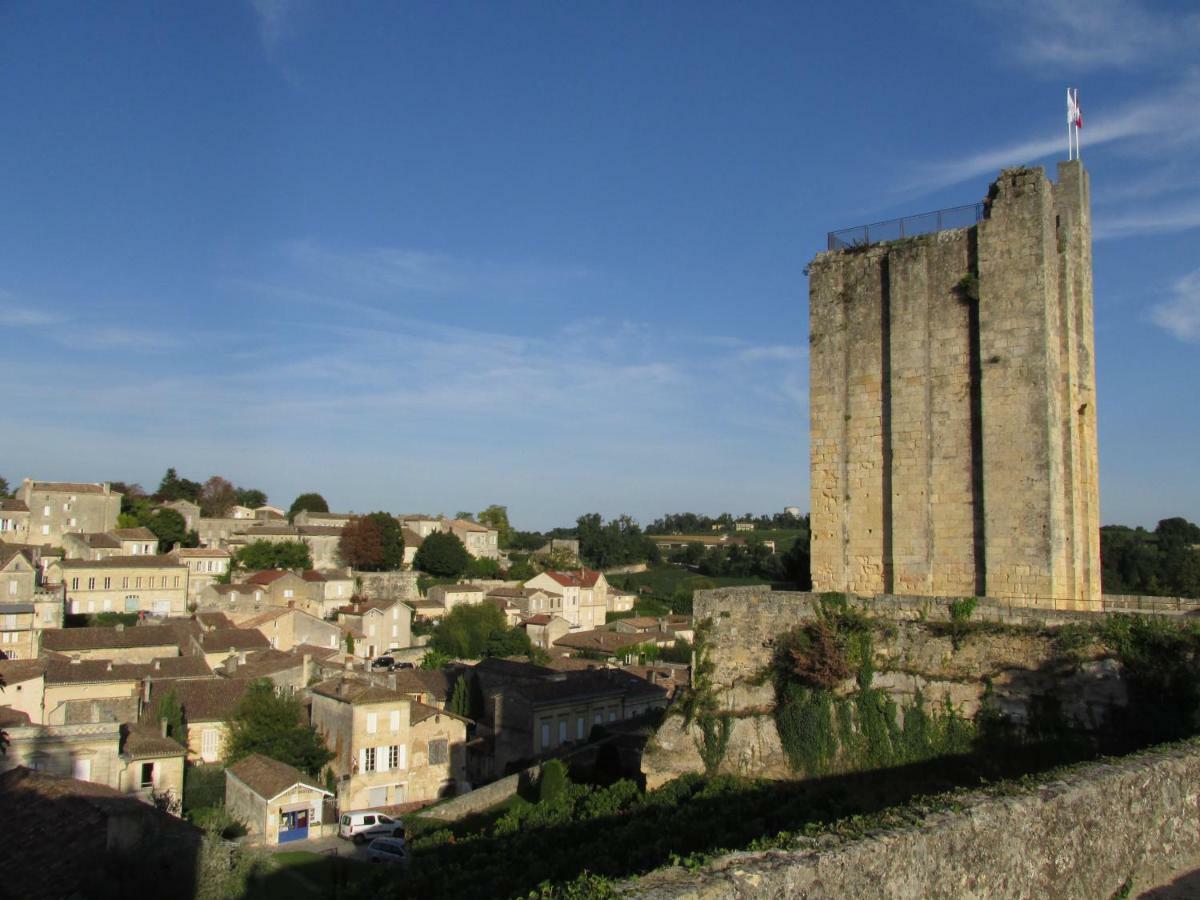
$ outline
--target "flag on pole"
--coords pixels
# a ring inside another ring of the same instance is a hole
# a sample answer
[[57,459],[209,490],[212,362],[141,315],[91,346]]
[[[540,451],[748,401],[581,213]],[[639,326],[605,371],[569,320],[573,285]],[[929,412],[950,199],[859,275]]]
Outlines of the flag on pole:
[[1081,109],[1078,102],[1078,89],[1068,89],[1067,97],[1068,107],[1068,123],[1077,128],[1082,128],[1083,124]]

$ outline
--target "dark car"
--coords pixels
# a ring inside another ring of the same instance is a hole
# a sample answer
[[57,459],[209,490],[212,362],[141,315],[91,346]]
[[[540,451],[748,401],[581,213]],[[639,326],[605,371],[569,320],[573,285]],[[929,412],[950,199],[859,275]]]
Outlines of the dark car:
[[372,662],[371,667],[373,669],[386,669],[390,670],[395,668],[395,660],[389,656],[382,656],[377,658]]

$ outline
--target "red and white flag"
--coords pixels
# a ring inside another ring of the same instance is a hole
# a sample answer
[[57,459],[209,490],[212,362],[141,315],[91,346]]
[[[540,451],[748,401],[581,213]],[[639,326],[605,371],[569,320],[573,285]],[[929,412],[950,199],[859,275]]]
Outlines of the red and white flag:
[[1077,128],[1082,128],[1083,123],[1081,109],[1078,102],[1078,89],[1067,89],[1067,120],[1069,125],[1073,125]]

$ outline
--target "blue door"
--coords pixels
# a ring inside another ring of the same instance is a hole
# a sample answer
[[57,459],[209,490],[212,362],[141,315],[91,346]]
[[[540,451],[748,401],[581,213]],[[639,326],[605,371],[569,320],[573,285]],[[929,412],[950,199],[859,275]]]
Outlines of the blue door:
[[308,838],[309,810],[306,809],[281,813],[279,840],[280,844]]

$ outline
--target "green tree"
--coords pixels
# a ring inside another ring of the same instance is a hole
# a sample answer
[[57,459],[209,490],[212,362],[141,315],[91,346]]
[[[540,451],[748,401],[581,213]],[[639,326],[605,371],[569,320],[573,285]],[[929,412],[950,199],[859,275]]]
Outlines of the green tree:
[[158,537],[160,552],[164,552],[176,544],[187,547],[189,537],[185,518],[174,509],[162,508],[154,512],[143,524]]
[[319,493],[311,492],[302,494],[296,497],[288,511],[287,516],[289,521],[293,520],[296,514],[302,511],[319,512],[329,512],[328,504]]
[[538,785],[538,804],[552,803],[566,798],[570,782],[568,776],[567,767],[561,760],[553,759],[543,764]]
[[470,703],[470,689],[466,675],[462,673],[457,679],[450,699],[447,708],[451,712],[462,717],[469,717]]
[[325,747],[315,729],[305,723],[303,708],[296,697],[278,695],[270,679],[259,679],[251,684],[227,721],[228,737],[225,761],[231,764],[253,753],[258,753],[296,767],[314,776],[318,775],[322,767],[335,756]]
[[478,513],[477,520],[480,524],[486,525],[498,531],[498,541],[500,548],[506,549],[511,546],[514,535],[514,531],[509,522],[506,506],[492,504],[484,510]]
[[432,575],[446,577],[458,577],[466,571],[471,558],[465,547],[456,535],[446,532],[435,532],[426,537],[417,551],[414,561],[414,568]]
[[162,698],[159,705],[159,719],[166,719],[167,725],[167,735],[187,747],[187,735],[182,706],[179,699],[176,689],[172,686]]
[[221,476],[213,475],[203,484],[197,501],[200,505],[201,515],[211,518],[220,518],[225,517],[237,502],[236,490],[233,484]]
[[527,557],[512,556],[509,568],[505,574],[508,580],[524,581],[534,577],[537,574]]
[[493,579],[499,578],[502,572],[500,564],[497,560],[484,557],[479,558],[473,558],[469,561],[466,574],[472,578]]
[[5,499],[10,498],[13,494],[10,488],[9,482],[0,475],[0,499]]
[[490,633],[485,642],[482,654],[485,657],[505,657],[524,656],[528,658],[532,656],[533,650],[532,644],[528,635],[523,629],[506,627],[502,630],[495,630]]
[[237,504],[254,509],[263,506],[267,504],[268,497],[266,493],[258,489],[238,487],[235,491],[236,500]]
[[424,670],[439,670],[443,668],[452,661],[451,657],[435,648],[430,648],[425,653],[420,663],[420,668]]
[[235,552],[234,557],[235,561],[242,569],[254,571],[269,569],[290,569],[305,570],[313,568],[309,546],[302,541],[273,542],[257,540]]
[[178,476],[176,469],[172,467],[167,470],[154,497],[160,502],[169,502],[177,500],[186,500],[197,503],[202,487],[200,483]]
[[430,647],[452,658],[477,659],[482,657],[492,635],[506,630],[505,618],[498,608],[490,604],[455,606],[440,622],[435,629],[430,641]]

